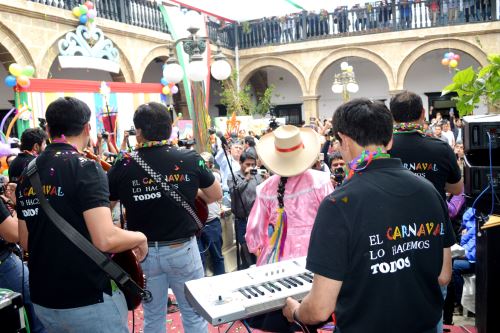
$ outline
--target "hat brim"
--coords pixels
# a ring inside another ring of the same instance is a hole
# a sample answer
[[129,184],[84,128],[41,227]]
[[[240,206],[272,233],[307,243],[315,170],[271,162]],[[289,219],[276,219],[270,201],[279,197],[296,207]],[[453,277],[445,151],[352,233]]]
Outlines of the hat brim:
[[312,166],[317,160],[320,150],[320,142],[319,135],[313,130],[309,128],[300,128],[300,133],[304,147],[292,152],[281,153],[276,150],[274,142],[274,137],[273,133],[269,133],[261,137],[256,146],[257,153],[264,166],[269,170],[278,175],[285,177],[290,177],[301,174]]

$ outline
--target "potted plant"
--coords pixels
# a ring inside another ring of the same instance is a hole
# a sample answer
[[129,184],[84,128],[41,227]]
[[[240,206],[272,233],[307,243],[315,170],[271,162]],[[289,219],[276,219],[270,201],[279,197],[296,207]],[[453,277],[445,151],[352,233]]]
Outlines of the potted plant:
[[500,54],[489,54],[487,58],[489,63],[485,67],[474,70],[472,66],[465,69],[457,71],[453,78],[453,82],[442,90],[442,96],[451,92],[455,92],[458,96],[454,98],[460,117],[472,114],[474,109],[482,100],[488,104],[491,113],[500,113]]

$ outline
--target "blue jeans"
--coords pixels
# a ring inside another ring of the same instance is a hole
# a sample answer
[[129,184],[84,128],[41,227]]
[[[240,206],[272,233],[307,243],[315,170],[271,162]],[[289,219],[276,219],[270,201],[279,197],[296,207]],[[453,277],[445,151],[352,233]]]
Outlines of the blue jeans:
[[[441,315],[440,322],[439,320],[438,324],[436,328],[436,331],[439,333],[443,333],[443,315]],[[445,298],[446,300],[447,292],[447,286],[441,286],[441,292],[444,300]],[[441,313],[442,314],[442,310]]]
[[452,278],[454,283],[455,289],[455,300],[457,303],[461,303],[464,281],[462,274],[475,274],[475,263],[472,263],[467,260],[463,259],[454,259],[452,267]]
[[[34,308],[30,298],[29,283],[29,272],[27,268],[17,256],[11,253],[4,261],[0,263],[0,288],[8,289],[19,293],[24,296],[24,302],[27,313],[30,319],[30,326],[31,332],[39,333],[40,332],[46,332],[43,325],[37,316],[36,316]],[[24,279],[22,280],[23,270],[24,272]],[[24,294],[23,291],[23,285],[24,287]]]
[[184,289],[184,283],[188,281],[204,277],[204,273],[196,238],[192,237],[190,241],[179,245],[155,247],[149,247],[149,254],[141,265],[146,278],[146,288],[153,294],[153,300],[149,303],[143,304],[144,314],[144,333],[161,333],[166,332],[166,320],[167,310],[168,288],[172,289],[178,303],[180,309],[184,331],[187,333],[203,333],[208,331],[208,326],[206,321],[198,314],[194,310],[185,298]]
[[224,259],[222,252],[222,246],[223,244],[221,223],[219,218],[216,218],[206,224],[202,231],[201,235],[199,239],[200,248],[203,265],[205,266],[204,259],[204,254],[208,249],[213,265],[214,275],[225,274]]
[[103,292],[103,303],[98,303],[82,307],[66,309],[53,309],[34,304],[36,312],[47,329],[50,333],[86,333],[90,332],[97,333],[106,333],[110,332],[123,333],[129,333],[127,318],[128,313],[125,299],[122,292],[119,290],[114,292],[112,296]]

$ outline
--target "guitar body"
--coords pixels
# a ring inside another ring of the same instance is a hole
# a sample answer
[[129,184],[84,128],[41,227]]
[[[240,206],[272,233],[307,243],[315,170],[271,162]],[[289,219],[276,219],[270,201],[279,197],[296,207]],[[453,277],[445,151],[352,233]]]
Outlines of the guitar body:
[[202,223],[205,224],[208,218],[208,206],[203,199],[198,196],[196,196],[195,201],[195,210],[196,214]]
[[[123,252],[114,254],[112,260],[117,264],[126,272],[130,275],[131,279],[135,281],[139,287],[144,289],[145,285],[145,280],[143,272],[141,267],[135,255],[132,250],[128,250]],[[142,302],[142,298],[140,294],[130,293],[125,290],[121,290],[124,294],[126,299],[127,305],[129,311],[135,310]]]

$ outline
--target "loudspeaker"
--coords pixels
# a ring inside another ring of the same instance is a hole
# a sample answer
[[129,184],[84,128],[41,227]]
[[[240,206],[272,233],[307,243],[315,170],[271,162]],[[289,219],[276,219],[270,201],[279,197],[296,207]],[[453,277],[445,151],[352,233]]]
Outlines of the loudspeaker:
[[15,333],[19,332],[26,333],[26,324],[24,316],[24,307],[21,294],[15,292],[7,291],[0,291],[0,320],[2,332],[9,332]]
[[[464,161],[463,171],[464,181],[464,193],[470,196],[477,196],[487,187],[490,182],[491,178],[489,155],[489,152],[484,150],[474,150],[464,155]],[[500,180],[500,152],[492,152],[493,185],[496,192],[499,188]]]
[[467,116],[463,117],[463,134],[464,152],[467,153],[474,150],[489,150],[489,139],[487,133],[490,133],[492,141],[492,149],[500,148],[500,115],[481,115],[477,116]]

